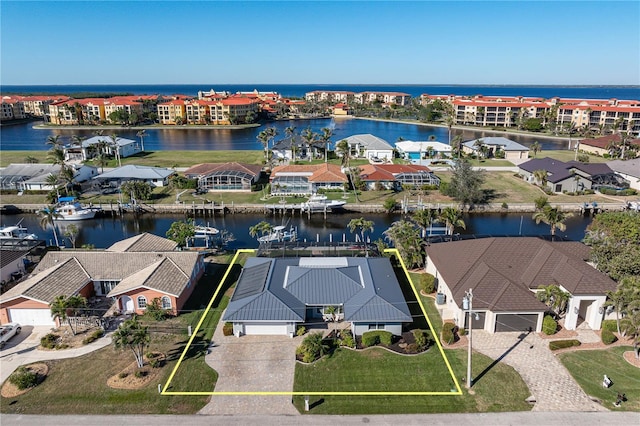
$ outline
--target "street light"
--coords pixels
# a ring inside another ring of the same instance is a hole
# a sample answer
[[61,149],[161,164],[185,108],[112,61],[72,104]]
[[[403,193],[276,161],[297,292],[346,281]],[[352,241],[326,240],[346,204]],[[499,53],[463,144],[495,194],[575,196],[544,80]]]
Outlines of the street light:
[[468,291],[465,292],[465,296],[463,298],[463,310],[468,311],[468,354],[467,377],[467,388],[470,389],[472,385],[472,375],[471,371],[472,359],[472,313],[472,305],[473,295],[471,287]]

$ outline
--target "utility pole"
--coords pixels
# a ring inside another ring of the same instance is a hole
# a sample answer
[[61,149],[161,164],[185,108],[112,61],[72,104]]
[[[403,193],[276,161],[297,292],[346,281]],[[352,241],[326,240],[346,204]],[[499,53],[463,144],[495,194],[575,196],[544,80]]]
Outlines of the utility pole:
[[470,389],[473,383],[472,376],[471,366],[472,366],[472,321],[472,305],[473,295],[471,287],[465,294],[463,300],[463,309],[468,311],[468,354],[467,377],[467,388]]

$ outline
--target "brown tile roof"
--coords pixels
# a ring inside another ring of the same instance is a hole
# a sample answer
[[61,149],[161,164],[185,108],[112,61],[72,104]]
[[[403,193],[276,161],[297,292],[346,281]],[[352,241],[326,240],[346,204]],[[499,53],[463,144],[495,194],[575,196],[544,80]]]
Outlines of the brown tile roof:
[[333,164],[323,163],[325,164],[293,165],[277,166],[272,169],[271,175],[271,179],[278,176],[279,173],[284,173],[293,174],[297,173],[302,174],[310,174],[309,179],[310,182],[347,182],[347,178],[341,170],[340,166]]
[[53,302],[56,297],[62,295],[72,295],[76,294],[92,280],[84,269],[76,259],[70,258],[63,262],[58,262],[39,273],[27,279],[0,296],[0,303],[9,301],[19,297],[23,297],[47,303]]
[[605,275],[586,263],[589,248],[579,242],[549,242],[539,238],[521,237],[512,238],[491,238],[440,243],[433,244],[427,248],[427,254],[450,289],[457,303],[461,306],[465,291],[474,288],[474,308],[499,311],[536,310],[544,309],[531,290],[537,289],[541,285],[558,284],[574,295],[601,295],[610,290],[615,290],[617,284]]
[[171,240],[164,238],[145,232],[145,233],[114,243],[113,245],[106,249],[106,251],[115,252],[158,252],[173,251],[177,247],[177,243]]
[[125,278],[115,287],[111,291],[108,296],[113,297],[141,287],[151,288],[174,296],[179,297],[189,280],[190,276],[183,271],[169,258],[164,258],[130,276]]
[[[620,143],[621,137],[619,133],[615,133],[597,138],[580,140],[580,144],[594,147],[603,149],[607,149],[611,143]],[[628,142],[632,145],[636,145],[640,146],[640,139],[635,139]]]

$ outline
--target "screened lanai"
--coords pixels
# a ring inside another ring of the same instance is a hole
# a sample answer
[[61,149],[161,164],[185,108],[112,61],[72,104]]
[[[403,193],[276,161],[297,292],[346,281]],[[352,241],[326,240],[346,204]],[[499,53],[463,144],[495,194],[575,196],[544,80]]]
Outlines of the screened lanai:
[[431,172],[418,171],[416,172],[408,172],[400,173],[395,175],[395,179],[403,185],[407,185],[419,188],[425,185],[429,185],[440,186],[440,179],[436,175]]
[[255,175],[246,172],[235,170],[219,170],[198,178],[198,186],[200,190],[208,191],[211,190],[222,190],[237,191],[241,190],[246,191],[250,191]]

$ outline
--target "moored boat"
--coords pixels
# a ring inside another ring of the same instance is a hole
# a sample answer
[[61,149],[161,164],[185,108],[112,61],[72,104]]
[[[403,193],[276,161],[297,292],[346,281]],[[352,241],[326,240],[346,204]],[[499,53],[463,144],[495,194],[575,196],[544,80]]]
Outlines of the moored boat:
[[59,204],[55,209],[57,216],[54,220],[72,221],[79,220],[85,220],[94,218],[97,213],[101,209],[92,207],[84,207],[73,197],[61,197],[59,200]]
[[313,194],[308,200],[307,202],[301,204],[301,209],[304,211],[316,212],[329,211],[343,208],[347,201],[335,200],[329,200],[326,195],[320,194]]
[[36,235],[28,232],[27,228],[24,227],[19,225],[0,227],[0,239],[5,239],[7,240],[16,239],[37,240],[38,238]]
[[195,225],[194,228],[196,237],[197,236],[213,236],[219,234],[219,230],[216,228],[208,226],[200,225]]
[[292,227],[287,230],[285,226],[275,226],[269,234],[259,237],[258,240],[260,243],[283,242],[291,242],[296,241],[297,235],[296,229]]

